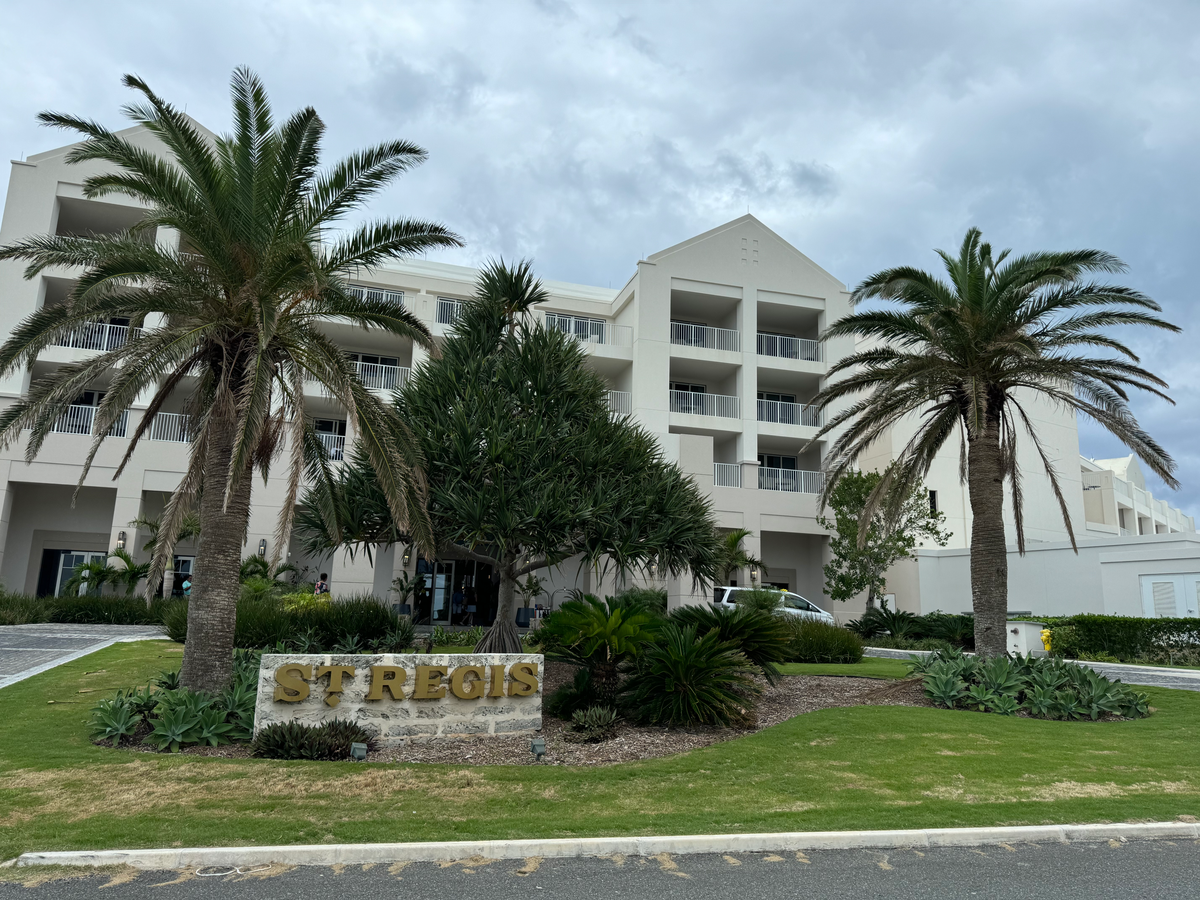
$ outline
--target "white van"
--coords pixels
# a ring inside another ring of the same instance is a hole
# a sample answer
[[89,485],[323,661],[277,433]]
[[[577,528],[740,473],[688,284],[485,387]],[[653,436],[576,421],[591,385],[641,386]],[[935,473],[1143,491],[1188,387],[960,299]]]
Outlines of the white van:
[[768,590],[777,592],[780,596],[780,604],[777,608],[777,612],[825,622],[832,625],[836,622],[833,616],[796,593],[769,588],[753,588],[730,586],[719,586],[715,588],[713,606],[718,609],[731,610],[737,607],[737,594],[759,590]]

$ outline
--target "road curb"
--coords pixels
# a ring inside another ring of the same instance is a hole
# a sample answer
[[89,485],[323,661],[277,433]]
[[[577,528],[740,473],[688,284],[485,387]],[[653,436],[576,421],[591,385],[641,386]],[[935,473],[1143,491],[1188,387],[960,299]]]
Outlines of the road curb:
[[817,832],[531,840],[516,840],[203,848],[38,852],[24,853],[14,861],[16,866],[49,865],[100,866],[126,865],[148,870],[275,864],[316,866],[448,861],[474,858],[507,859],[625,856],[653,856],[663,853],[682,855],[707,853],[970,847],[1008,843],[1074,843],[1163,839],[1174,840],[1200,839],[1200,824],[1167,821],[1163,823],[1030,826],[881,831]]

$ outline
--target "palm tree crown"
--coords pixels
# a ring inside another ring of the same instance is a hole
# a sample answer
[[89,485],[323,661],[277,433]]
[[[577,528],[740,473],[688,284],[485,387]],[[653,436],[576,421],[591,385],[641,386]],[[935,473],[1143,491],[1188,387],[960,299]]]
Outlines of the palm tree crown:
[[[89,322],[124,316],[143,329],[124,344],[34,383],[25,398],[0,413],[0,443],[11,444],[28,428],[27,458],[33,459],[64,409],[84,390],[103,382],[106,392],[96,412],[93,443],[83,468],[84,476],[109,430],[140,395],[151,398],[117,471],[124,468],[157,413],[174,398],[187,402],[191,451],[186,473],[165,510],[147,590],[155,589],[184,518],[200,503],[200,560],[192,596],[193,611],[221,578],[235,592],[241,542],[247,530],[251,474],[257,469],[265,476],[277,453],[287,452],[287,491],[272,553],[277,557],[286,545],[302,476],[329,478],[329,459],[305,414],[305,381],[317,382],[346,409],[393,514],[420,541],[433,544],[423,507],[419,452],[392,423],[393,413],[361,383],[350,360],[321,328],[330,321],[379,330],[432,346],[432,339],[420,321],[397,304],[352,294],[344,278],[392,258],[460,242],[441,225],[416,220],[378,221],[335,233],[338,223],[398,175],[426,159],[422,148],[398,139],[356,153],[323,172],[318,167],[324,126],[314,110],[306,107],[276,126],[264,87],[253,73],[239,68],[232,77],[234,133],[214,139],[134,75],[124,81],[142,97],[123,111],[163,144],[169,156],[156,154],[90,120],[54,113],[41,114],[42,122],[84,135],[68,156],[68,162],[101,161],[108,171],[85,179],[84,192],[89,199],[118,193],[141,200],[149,209],[137,227],[111,236],[35,236],[0,249],[0,259],[25,259],[29,278],[54,265],[85,268],[65,303],[41,308],[18,326],[0,351],[0,374],[30,365],[52,341]],[[179,235],[176,246],[163,235]]]
[[[1074,533],[1057,474],[1027,409],[1034,397],[1090,417],[1130,447],[1167,485],[1176,486],[1173,459],[1138,423],[1128,406],[1129,388],[1141,389],[1168,400],[1165,381],[1141,366],[1137,354],[1107,331],[1114,325],[1141,325],[1178,332],[1177,328],[1157,316],[1159,305],[1133,289],[1090,280],[1091,273],[1117,273],[1126,270],[1119,258],[1101,251],[1038,252],[1014,257],[1006,250],[996,255],[977,229],[969,230],[956,257],[939,250],[948,281],[912,267],[889,268],[866,279],[851,295],[853,306],[873,298],[890,302],[882,308],[856,310],[827,329],[825,339],[846,336],[867,339],[868,345],[830,367],[830,381],[813,402],[837,410],[817,435],[838,434],[826,458],[826,500],[840,476],[854,468],[865,450],[910,415],[918,426],[869,499],[869,509],[878,508],[886,496],[907,497],[904,491],[889,491],[893,483],[917,484],[925,477],[938,451],[953,437],[960,442],[961,471],[969,486],[974,517],[972,529],[972,578],[979,622],[980,580],[997,581],[1005,596],[991,598],[997,604],[1006,602],[1006,566],[1002,516],[1004,484],[1010,486],[1018,549],[1024,553],[1021,473],[1017,463],[1018,441],[1028,440],[1037,453],[1074,545]],[[977,538],[988,544],[975,560]],[[976,571],[977,562],[992,569]]]

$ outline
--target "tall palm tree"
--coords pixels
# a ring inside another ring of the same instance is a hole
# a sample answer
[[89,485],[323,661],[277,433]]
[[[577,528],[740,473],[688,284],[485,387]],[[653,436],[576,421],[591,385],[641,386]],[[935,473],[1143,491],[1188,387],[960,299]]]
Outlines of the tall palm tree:
[[829,408],[845,403],[816,436],[841,432],[827,454],[825,503],[837,482],[886,431],[912,415],[917,429],[867,500],[866,523],[887,497],[906,497],[906,491],[889,489],[922,481],[941,447],[954,437],[960,442],[960,470],[968,488],[973,518],[971,530],[971,576],[977,650],[984,655],[1004,654],[1007,605],[1007,554],[1003,508],[1006,482],[1010,491],[1018,550],[1025,553],[1022,483],[1017,461],[1018,442],[1029,440],[1047,475],[1073,546],[1076,540],[1057,474],[1027,409],[1036,399],[1092,418],[1130,448],[1169,485],[1176,486],[1173,459],[1138,424],[1128,405],[1128,388],[1138,388],[1168,400],[1165,381],[1139,365],[1139,357],[1107,331],[1114,325],[1142,325],[1175,332],[1180,329],[1155,315],[1162,310],[1154,301],[1133,289],[1089,280],[1091,273],[1119,273],[1127,268],[1116,256],[1097,250],[1039,252],[1011,258],[1007,250],[995,255],[976,228],[967,232],[957,258],[939,250],[949,281],[911,267],[890,268],[865,279],[850,296],[853,306],[875,297],[890,305],[854,311],[830,327],[825,336],[867,338],[871,343],[830,368],[830,382],[813,401]]
[[[305,412],[305,381],[316,381],[347,410],[391,512],[421,543],[433,544],[425,512],[419,450],[385,405],[362,384],[346,355],[321,329],[333,320],[408,338],[431,347],[429,331],[400,305],[350,294],[344,277],[389,259],[460,242],[442,225],[414,220],[378,221],[336,232],[339,221],[403,172],[425,160],[423,149],[398,139],[355,153],[324,172],[318,169],[324,123],[307,107],[276,126],[264,86],[252,72],[239,68],[232,76],[233,134],[214,139],[136,76],[123,80],[142,97],[124,113],[163,143],[168,154],[151,153],[89,119],[43,112],[41,122],[77,132],[85,138],[68,152],[68,162],[105,162],[106,171],[83,182],[88,199],[123,193],[147,204],[147,215],[127,233],[88,237],[40,235],[0,248],[0,259],[28,260],[27,278],[55,265],[85,268],[65,303],[42,308],[20,324],[0,350],[0,373],[31,365],[42,349],[84,323],[119,315],[146,325],[123,346],[59,369],[31,386],[27,396],[0,414],[0,443],[11,444],[29,428],[26,456],[34,459],[59,415],[84,390],[103,380],[107,391],[95,414],[94,440],[83,466],[84,475],[113,424],[144,391],[151,398],[117,471],[121,472],[156,415],[171,398],[185,398],[190,414],[190,455],[185,474],[164,511],[147,588],[155,587],[171,557],[174,538],[191,510],[199,511],[198,565],[189,602],[188,631],[181,680],[189,688],[217,690],[229,680],[240,560],[248,523],[253,472],[266,474],[274,456],[287,455],[287,489],[274,544],[274,563],[287,542],[302,477],[330,478],[330,461]],[[177,248],[153,240],[154,231],[179,234]]]

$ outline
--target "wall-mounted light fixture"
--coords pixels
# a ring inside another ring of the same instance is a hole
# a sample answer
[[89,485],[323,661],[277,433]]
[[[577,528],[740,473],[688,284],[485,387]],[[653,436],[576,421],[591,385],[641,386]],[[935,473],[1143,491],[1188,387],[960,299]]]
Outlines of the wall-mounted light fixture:
[[266,553],[267,549],[267,542],[265,538],[264,539],[260,539],[258,547],[258,556],[261,558],[265,558]]
[[119,531],[116,543],[116,548],[121,550],[125,549],[126,545],[126,536],[127,536],[125,531]]
[[405,567],[407,567],[410,561],[411,557],[411,545],[407,545],[404,551],[402,560]]
[[651,562],[649,569],[650,578],[656,581],[658,572],[658,567],[656,562]]
[[750,577],[753,584],[757,584],[759,577],[759,570],[757,566],[755,566],[750,568]]

